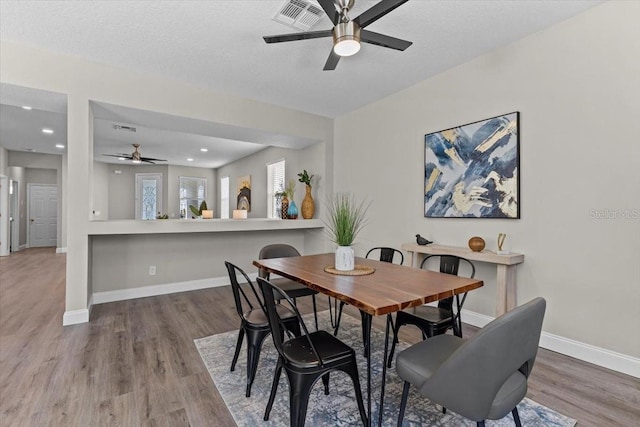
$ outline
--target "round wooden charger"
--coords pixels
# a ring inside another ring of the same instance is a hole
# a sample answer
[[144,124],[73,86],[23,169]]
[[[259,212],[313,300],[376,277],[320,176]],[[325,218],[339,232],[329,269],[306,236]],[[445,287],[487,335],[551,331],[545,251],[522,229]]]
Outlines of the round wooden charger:
[[335,266],[325,266],[324,271],[328,273],[337,275],[354,276],[368,275],[375,272],[375,268],[368,266],[355,264],[354,270],[344,271],[335,269]]

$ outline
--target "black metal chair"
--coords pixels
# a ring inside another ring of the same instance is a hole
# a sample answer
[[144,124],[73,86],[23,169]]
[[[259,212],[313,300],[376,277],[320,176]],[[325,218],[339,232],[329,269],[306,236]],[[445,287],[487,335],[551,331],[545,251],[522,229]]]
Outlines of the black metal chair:
[[[370,249],[365,256],[365,258],[369,258],[372,253],[379,251],[379,260],[383,262],[394,263],[394,258],[398,255],[400,260],[399,265],[404,265],[404,256],[402,252],[394,248],[386,247],[375,247]],[[338,336],[337,335],[343,310],[345,303],[341,301],[338,308],[336,310],[336,318],[334,326],[334,335]],[[331,312],[331,302],[329,305],[330,312]],[[363,341],[364,339],[364,329],[363,331]],[[360,316],[363,316],[362,311]],[[331,317],[333,317],[330,313]]]
[[[395,325],[393,329],[394,333],[394,340],[389,355],[387,367],[391,367],[393,356],[398,338],[398,332],[401,326],[406,325],[413,325],[418,327],[421,331],[424,339],[446,333],[448,329],[452,329],[455,336],[462,337],[462,325],[460,315],[460,311],[466,299],[467,293],[465,293],[460,301],[459,295],[455,295],[456,303],[456,309],[453,308],[453,297],[443,299],[439,301],[437,307],[429,306],[428,305],[416,307],[415,312],[405,311],[399,311],[396,316]],[[460,262],[467,264],[470,269],[470,278],[475,277],[475,265],[468,259],[452,255],[429,255],[422,260],[421,268],[425,268],[429,259],[440,258],[440,272],[453,275],[458,275],[458,271],[460,266]]]
[[[303,284],[286,278],[282,278],[271,281],[286,293],[295,303],[297,298],[308,296],[312,297],[315,325],[317,331],[318,328],[318,322],[315,296],[318,292],[307,287]],[[301,256],[299,251],[291,245],[285,244],[272,244],[264,247],[260,250],[259,259],[266,259]],[[260,269],[258,276],[270,281],[269,272]]]
[[478,427],[484,427],[486,419],[499,420],[511,412],[517,427],[521,427],[517,405],[526,395],[528,380],[536,358],[546,305],[544,298],[536,298],[492,321],[471,338],[466,340],[459,337],[445,334],[420,342],[399,353],[396,364],[397,373],[404,382],[397,427],[402,425],[410,384],[414,385],[422,396],[455,412],[466,418],[476,422]]
[[[327,332],[322,330],[309,333],[297,308],[290,297],[283,291],[273,284],[259,277],[258,282],[262,291],[272,331],[274,343],[279,355],[270,395],[263,420],[268,420],[275,398],[283,367],[289,380],[290,427],[304,427],[310,392],[317,380],[322,378],[325,394],[329,395],[329,376],[331,371],[340,370],[350,376],[354,384],[355,394],[360,415],[363,424],[368,425],[360,385],[355,353],[353,349]],[[281,334],[275,333],[283,322],[281,315],[277,308],[276,300],[288,305],[295,314],[301,327],[304,335],[284,341]]]
[[[254,285],[243,270],[231,263],[225,262],[232,288],[236,309],[241,321],[236,347],[230,370],[234,371],[242,345],[243,339],[246,333],[247,339],[247,378],[246,397],[250,397],[251,389],[256,374],[261,348],[265,338],[271,333],[265,306]],[[285,328],[293,332],[296,336],[300,336],[300,328],[296,314],[283,305],[277,305],[276,309],[283,320],[282,323]],[[238,281],[237,275],[238,271],[243,276],[246,282],[244,286],[249,293],[245,291]],[[283,334],[285,330],[281,330],[279,335]]]

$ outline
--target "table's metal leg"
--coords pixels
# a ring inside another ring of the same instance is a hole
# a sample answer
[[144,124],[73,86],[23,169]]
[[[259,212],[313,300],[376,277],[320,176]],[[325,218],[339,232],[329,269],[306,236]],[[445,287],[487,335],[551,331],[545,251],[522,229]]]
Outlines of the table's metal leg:
[[378,418],[379,422],[379,427],[381,427],[382,423],[384,403],[384,399],[386,379],[387,360],[388,354],[388,346],[390,326],[393,324],[391,314],[388,314],[387,317],[385,336],[384,354],[383,361],[383,366],[381,388],[381,392],[379,410]]
[[370,427],[372,423],[371,416],[372,415],[371,410],[371,356],[370,358],[371,351],[370,347],[371,339],[370,341],[371,333],[372,315],[361,311],[362,315],[362,324],[365,340],[365,356],[367,360],[367,408],[368,410],[367,415],[367,419],[369,427]]
[[[330,297],[328,297],[328,302],[330,318],[331,326],[334,330],[336,326],[336,320],[338,320],[334,318],[334,312],[332,309],[332,298]],[[337,317],[337,309],[335,312]],[[334,305],[336,304],[334,301]],[[338,300],[333,300],[336,301]]]
[[[365,324],[366,325],[365,317],[365,313],[362,311],[360,311],[362,320],[361,322],[362,326],[362,330],[363,346],[364,350],[363,354],[365,358],[369,357],[369,350],[370,331],[367,335]],[[368,326],[370,330],[371,325],[371,321]]]

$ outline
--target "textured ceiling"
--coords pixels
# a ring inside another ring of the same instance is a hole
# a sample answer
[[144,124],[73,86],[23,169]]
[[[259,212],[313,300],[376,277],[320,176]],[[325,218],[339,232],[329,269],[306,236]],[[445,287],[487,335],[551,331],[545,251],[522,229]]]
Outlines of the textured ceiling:
[[[2,39],[33,45],[49,50],[78,56],[98,62],[157,75],[269,103],[331,117],[335,117],[391,94],[454,66],[566,19],[601,2],[597,0],[500,0],[411,0],[369,26],[369,30],[412,41],[413,45],[403,52],[365,44],[356,56],[341,59],[336,71],[321,71],[332,46],[330,38],[266,45],[261,36],[298,31],[271,20],[284,1],[241,0],[221,1],[96,1],[23,1],[1,0],[0,5],[0,35]],[[349,16],[354,17],[377,2],[372,0],[358,0]],[[330,29],[331,25],[327,16],[313,29]]]
[[[322,70],[332,45],[331,38],[307,40],[267,45],[261,36],[299,31],[271,20],[285,0],[137,1],[133,0],[33,1],[0,0],[0,38],[127,69],[155,75],[272,104],[331,117],[336,117],[410,86],[436,74],[566,19],[598,4],[602,0],[410,0],[368,27],[369,30],[412,41],[413,45],[403,52],[365,44],[356,56],[341,59],[335,72]],[[210,123],[104,104],[94,104],[95,123],[94,150],[96,161],[118,161],[102,154],[130,153],[134,142],[142,144],[141,150],[144,156],[167,159],[172,164],[207,167],[216,167],[273,145],[303,147],[314,142]],[[66,141],[66,95],[0,84],[0,139],[3,147],[12,150],[33,149],[38,152],[58,154],[62,151],[54,145]],[[354,18],[377,2],[373,0],[358,0],[349,15]],[[137,134],[113,131],[114,123],[136,126]],[[313,31],[332,28],[329,19],[324,15]],[[45,135],[40,131],[44,126],[55,127],[55,135]],[[33,105],[32,111],[21,110],[20,105]],[[206,154],[199,151],[202,147],[210,149]]]

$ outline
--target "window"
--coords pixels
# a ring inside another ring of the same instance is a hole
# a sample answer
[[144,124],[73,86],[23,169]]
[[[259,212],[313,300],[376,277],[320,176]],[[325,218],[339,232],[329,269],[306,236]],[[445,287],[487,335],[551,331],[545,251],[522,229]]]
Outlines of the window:
[[136,183],[135,198],[135,215],[136,219],[148,220],[155,219],[157,215],[162,212],[162,174],[156,173],[137,173],[135,176]]
[[205,178],[189,177],[179,177],[179,194],[180,212],[181,218],[190,218],[192,215],[189,206],[194,206],[199,208],[201,204],[206,198],[206,193],[207,179]]
[[229,176],[221,178],[220,183],[220,218],[225,219],[229,219]]
[[279,218],[278,211],[278,205],[275,194],[284,190],[285,184],[285,159],[279,161],[267,164],[267,212],[268,218]]

